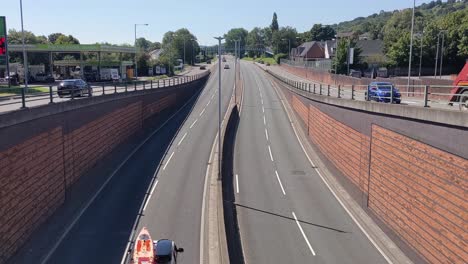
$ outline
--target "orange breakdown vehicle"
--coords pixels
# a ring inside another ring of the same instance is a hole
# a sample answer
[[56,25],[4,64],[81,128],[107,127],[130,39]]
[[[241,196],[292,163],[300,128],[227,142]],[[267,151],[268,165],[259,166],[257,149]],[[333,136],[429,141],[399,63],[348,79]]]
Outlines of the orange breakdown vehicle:
[[177,248],[174,241],[167,239],[155,240],[153,241],[147,228],[144,226],[138,235],[134,245],[134,248],[131,261],[132,264],[157,264],[161,263],[170,264],[177,264],[177,257],[178,253],[181,253],[185,250],[182,248]]

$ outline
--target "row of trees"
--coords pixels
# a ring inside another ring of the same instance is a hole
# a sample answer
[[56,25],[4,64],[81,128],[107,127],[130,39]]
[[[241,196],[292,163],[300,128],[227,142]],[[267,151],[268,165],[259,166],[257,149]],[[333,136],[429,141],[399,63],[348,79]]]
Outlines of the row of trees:
[[335,38],[336,32],[332,27],[319,24],[315,24],[310,30],[299,34],[295,28],[289,26],[279,27],[278,18],[275,12],[270,26],[262,28],[260,27],[256,27],[249,31],[243,28],[234,28],[228,31],[224,36],[226,40],[226,49],[230,51],[234,50],[235,44],[235,40],[241,40],[241,46],[246,52],[247,50],[249,56],[261,56],[261,50],[262,50],[268,47],[272,49],[274,53],[289,53],[289,42],[291,43],[291,47],[296,47],[304,42],[313,40],[317,41],[328,40]]

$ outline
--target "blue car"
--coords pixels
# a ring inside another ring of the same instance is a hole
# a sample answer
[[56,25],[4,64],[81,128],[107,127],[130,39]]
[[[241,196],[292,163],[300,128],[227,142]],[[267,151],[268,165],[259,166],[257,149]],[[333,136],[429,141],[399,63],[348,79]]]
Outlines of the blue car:
[[366,94],[366,100],[371,101],[383,102],[388,103],[392,102],[391,97],[392,99],[392,92],[393,94],[393,102],[399,104],[401,103],[401,94],[397,88],[392,84],[394,83],[386,82],[373,82],[368,85],[368,88]]

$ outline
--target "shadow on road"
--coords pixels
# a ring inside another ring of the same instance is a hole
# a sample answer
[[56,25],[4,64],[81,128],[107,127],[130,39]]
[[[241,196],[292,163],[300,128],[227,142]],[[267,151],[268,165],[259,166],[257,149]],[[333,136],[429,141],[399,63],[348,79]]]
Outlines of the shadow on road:
[[[290,220],[295,221],[295,219],[294,218],[270,212],[256,208],[250,207],[248,206],[235,203],[234,204],[235,206],[244,208],[256,211],[257,212],[258,212],[275,216]],[[325,229],[341,233],[350,233],[350,232],[334,228],[317,224],[316,224],[298,219],[299,222],[304,224],[322,228]]]
[[237,217],[236,207],[234,202],[235,198],[233,182],[233,165],[234,149],[239,120],[239,114],[237,106],[235,106],[228,121],[224,138],[222,154],[222,189],[224,212],[224,219],[228,251],[230,263],[237,263],[241,264],[244,263],[244,259],[238,224]]

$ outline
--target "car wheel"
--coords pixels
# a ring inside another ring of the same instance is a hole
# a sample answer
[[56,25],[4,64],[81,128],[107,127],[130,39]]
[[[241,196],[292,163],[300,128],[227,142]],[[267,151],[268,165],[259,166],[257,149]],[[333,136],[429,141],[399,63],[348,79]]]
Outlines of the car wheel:
[[468,91],[464,91],[460,96],[460,100],[459,109],[462,111],[468,111]]

